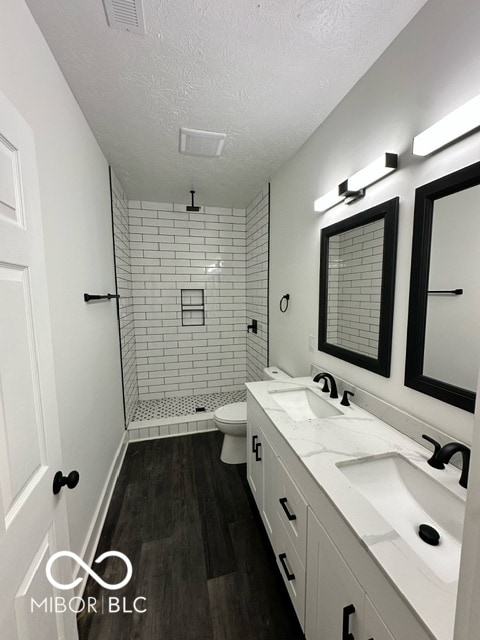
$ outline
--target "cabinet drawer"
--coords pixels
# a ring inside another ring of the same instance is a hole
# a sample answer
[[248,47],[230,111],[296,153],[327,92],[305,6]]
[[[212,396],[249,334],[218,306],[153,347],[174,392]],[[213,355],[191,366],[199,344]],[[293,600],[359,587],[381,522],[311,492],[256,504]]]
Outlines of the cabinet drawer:
[[272,540],[278,567],[296,612],[300,625],[304,630],[305,612],[305,595],[306,577],[304,565],[301,561],[281,520],[277,519],[274,528],[274,535]]
[[303,565],[305,566],[306,556],[307,514],[307,504],[302,494],[286,469],[280,460],[278,460],[279,468],[279,472],[277,476],[277,483],[275,505],[276,511]]

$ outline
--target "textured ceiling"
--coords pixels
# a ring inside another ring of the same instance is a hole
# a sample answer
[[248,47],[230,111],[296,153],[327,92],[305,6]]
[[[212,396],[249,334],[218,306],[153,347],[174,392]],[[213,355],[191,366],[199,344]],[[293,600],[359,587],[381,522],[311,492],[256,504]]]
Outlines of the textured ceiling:
[[[122,182],[130,199],[187,203],[191,187],[196,189],[198,204],[244,207],[287,159],[291,157],[413,17],[426,0],[144,0],[147,36],[108,29],[102,0],[26,0],[110,164]],[[217,159],[188,157],[178,153],[178,134],[180,126],[227,133],[222,157]]]

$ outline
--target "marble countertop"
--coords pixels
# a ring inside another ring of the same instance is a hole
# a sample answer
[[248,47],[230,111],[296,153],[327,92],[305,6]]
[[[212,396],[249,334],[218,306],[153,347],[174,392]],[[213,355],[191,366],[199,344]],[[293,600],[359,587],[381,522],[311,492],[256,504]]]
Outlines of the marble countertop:
[[438,640],[452,640],[453,634],[458,575],[455,580],[448,582],[441,580],[413,549],[408,545],[340,470],[336,464],[365,457],[380,456],[393,452],[402,455],[428,475],[440,482],[465,501],[467,491],[458,485],[459,471],[450,464],[443,470],[435,470],[426,463],[431,452],[352,402],[350,407],[340,406],[340,399],[333,400],[326,394],[321,395],[342,411],[344,415],[294,422],[275,401],[269,391],[300,387],[309,387],[319,392],[319,386],[308,377],[282,381],[269,381],[248,383],[247,388],[288,443],[311,475],[322,488],[371,556],[395,585],[400,594]]

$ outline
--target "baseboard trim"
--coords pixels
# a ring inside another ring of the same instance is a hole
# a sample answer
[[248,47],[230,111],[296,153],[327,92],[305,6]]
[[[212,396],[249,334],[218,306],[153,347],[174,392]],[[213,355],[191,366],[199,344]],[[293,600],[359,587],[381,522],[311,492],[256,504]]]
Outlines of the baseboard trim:
[[[102,493],[94,516],[91,524],[81,553],[81,557],[88,566],[92,565],[94,560],[94,556],[100,537],[115,486],[125,455],[128,444],[128,433],[126,430],[123,435],[113,461]],[[86,582],[86,580],[82,580],[80,584],[74,591],[76,597],[82,597]],[[77,566],[74,572],[75,579],[81,567]]]
[[162,435],[154,436],[148,436],[129,439],[131,443],[142,442],[150,440],[162,439],[169,438],[187,436],[193,436],[197,434],[210,432],[219,430],[215,427],[204,429],[194,431],[186,432],[182,432],[171,434]]

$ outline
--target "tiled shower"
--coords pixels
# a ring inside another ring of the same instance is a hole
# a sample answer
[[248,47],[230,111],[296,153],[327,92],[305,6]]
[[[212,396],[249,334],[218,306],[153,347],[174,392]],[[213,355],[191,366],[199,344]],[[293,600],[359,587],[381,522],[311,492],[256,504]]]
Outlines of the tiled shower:
[[122,365],[123,389],[126,425],[130,422],[133,417],[139,400],[138,381],[135,346],[135,335],[132,287],[132,273],[130,259],[130,248],[128,210],[128,202],[122,186],[111,169],[110,171],[111,181],[112,216],[115,256],[115,264],[117,291],[120,297],[118,301],[120,340],[120,349]]
[[[245,381],[260,379],[262,370],[268,363],[268,256],[269,190],[267,185],[246,209],[224,208],[202,206],[198,212],[188,212],[185,205],[127,200],[121,185],[112,172],[112,207],[117,285],[119,295],[119,315],[126,422],[132,440],[212,428],[211,412],[218,406],[245,399]],[[258,334],[247,333],[247,326],[254,317],[258,323]]]

